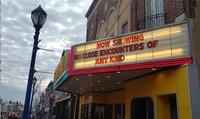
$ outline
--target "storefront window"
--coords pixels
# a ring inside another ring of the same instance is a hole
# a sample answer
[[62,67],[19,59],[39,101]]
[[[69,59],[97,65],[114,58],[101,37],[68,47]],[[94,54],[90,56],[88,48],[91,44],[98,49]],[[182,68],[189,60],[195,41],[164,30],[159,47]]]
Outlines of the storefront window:
[[81,113],[81,119],[125,119],[125,104],[84,104],[83,106],[82,104]]
[[154,115],[153,104],[153,100],[152,102],[151,98],[136,98],[138,99],[134,99],[132,100],[131,109],[131,119],[154,119]]
[[115,104],[114,107],[114,116],[115,118],[113,119],[124,119],[124,118],[125,114],[124,116],[125,111],[125,107],[124,109],[125,105],[123,104]]
[[82,104],[81,111],[81,119],[93,119],[93,114],[94,106],[91,104],[84,104],[83,106]]
[[95,106],[95,119],[104,119],[105,117],[105,107],[103,106]]
[[107,114],[107,116],[106,114],[107,119],[113,119],[113,105],[112,104],[108,104],[107,107],[107,111],[106,109]]

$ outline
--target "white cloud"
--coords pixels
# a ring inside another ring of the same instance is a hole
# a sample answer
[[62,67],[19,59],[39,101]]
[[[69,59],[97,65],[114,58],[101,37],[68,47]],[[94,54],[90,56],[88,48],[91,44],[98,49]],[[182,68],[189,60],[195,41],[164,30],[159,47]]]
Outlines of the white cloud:
[[[37,70],[44,71],[52,72],[53,73],[62,53],[63,49],[69,49],[73,44],[83,42],[85,41],[86,27],[86,20],[84,17],[86,12],[91,4],[92,0],[58,0],[54,1],[44,0],[37,1],[33,0],[2,0],[1,3],[1,19],[1,51],[2,49],[1,57],[2,62],[1,69],[2,67],[1,77],[2,81],[0,83],[0,96],[7,100],[18,100],[23,102],[25,94],[29,69],[32,50],[34,30],[31,20],[30,15],[31,11],[41,4],[44,9],[48,15],[47,21],[41,30],[40,39],[42,40],[39,46],[43,48],[53,49],[55,52],[38,51],[37,55],[36,66],[35,66]],[[44,74],[46,78],[44,83],[42,84],[43,90],[50,80],[53,80],[53,75]]]

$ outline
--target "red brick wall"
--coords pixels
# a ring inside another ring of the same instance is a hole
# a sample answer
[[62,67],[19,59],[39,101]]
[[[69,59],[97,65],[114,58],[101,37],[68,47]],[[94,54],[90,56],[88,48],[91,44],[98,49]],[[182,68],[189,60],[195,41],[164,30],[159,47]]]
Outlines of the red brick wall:
[[[103,20],[106,22],[106,18],[109,13],[108,13],[111,8],[114,7],[116,9],[117,8],[117,4],[119,0],[103,0],[98,9],[97,10],[97,23],[100,23],[102,19]],[[107,3],[107,7],[106,12],[104,9],[106,8],[104,8]]]
[[[189,11],[186,9],[189,9],[189,2],[187,2],[192,0],[164,0],[164,12],[165,20],[165,24],[167,24],[175,22],[176,17],[177,17],[182,14],[186,11]],[[145,0],[132,0],[131,9],[131,31],[134,31],[144,29],[145,23]],[[188,13],[187,16],[189,16]]]
[[[90,20],[88,20],[87,27],[88,28],[87,35],[87,40],[85,41],[91,41],[96,39],[97,32],[97,28],[99,24],[101,21],[102,20],[104,20],[106,23],[106,18],[109,13],[108,13],[110,9],[110,8],[114,7],[115,9],[117,8],[117,4],[119,0],[103,0],[101,4],[99,6],[96,12],[97,12],[96,16],[94,15],[92,16]],[[91,30],[93,30],[93,35],[89,36],[89,34]],[[104,10],[105,4],[107,4],[107,8],[106,11]],[[94,27],[93,29],[90,29],[92,24],[92,22]],[[94,32],[95,30],[96,32],[95,34]],[[107,3],[105,2],[109,2]]]
[[165,18],[165,22],[166,24],[175,22],[176,17],[177,17],[182,14],[184,13],[184,0],[164,0],[164,8]]
[[[97,22],[96,17],[97,19],[96,14],[92,14],[94,15],[90,18],[90,22],[89,20],[87,24],[87,28],[86,41],[88,42],[96,39],[97,29],[97,24],[96,20]],[[92,29],[92,25],[93,23],[93,27]],[[93,33],[90,33],[91,32]]]
[[145,11],[145,0],[132,0],[131,7],[131,31],[135,31],[141,29],[145,28],[144,27]]
[[[164,0],[164,8],[165,24],[167,24],[175,22],[176,17],[186,12],[187,17],[191,17],[192,15],[192,11],[191,13],[192,8],[191,7],[191,3],[193,6],[193,1],[196,1],[194,0]],[[118,0],[103,0],[96,12],[97,12],[97,14],[92,16],[90,20],[88,20],[87,29],[88,27],[87,37],[87,41],[95,40],[96,39],[97,31],[98,24],[103,20],[104,20],[106,24],[106,18],[110,9],[110,8],[114,7],[116,10],[117,6],[117,3],[120,1]],[[131,9],[130,7],[131,13],[131,31],[135,31],[140,30],[145,28],[145,0],[132,0],[131,5]],[[106,11],[104,10],[105,8],[106,2],[108,2]],[[95,28],[91,29],[90,30],[92,22],[94,27]],[[93,30],[93,34],[91,35],[89,35],[89,34],[91,30]]]

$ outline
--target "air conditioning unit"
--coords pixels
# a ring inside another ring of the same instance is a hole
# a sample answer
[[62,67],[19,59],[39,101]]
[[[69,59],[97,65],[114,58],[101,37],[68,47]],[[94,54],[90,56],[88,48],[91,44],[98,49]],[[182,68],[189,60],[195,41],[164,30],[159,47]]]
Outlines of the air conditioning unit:
[[186,14],[184,13],[182,14],[177,17],[176,16],[175,22],[178,23],[176,22],[181,22],[186,20]]

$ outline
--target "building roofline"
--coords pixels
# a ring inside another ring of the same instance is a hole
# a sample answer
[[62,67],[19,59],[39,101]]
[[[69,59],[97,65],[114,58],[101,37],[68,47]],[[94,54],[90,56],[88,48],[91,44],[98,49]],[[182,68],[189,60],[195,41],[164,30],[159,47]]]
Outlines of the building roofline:
[[93,1],[88,10],[85,16],[86,17],[88,18],[97,4],[98,0],[93,0]]

